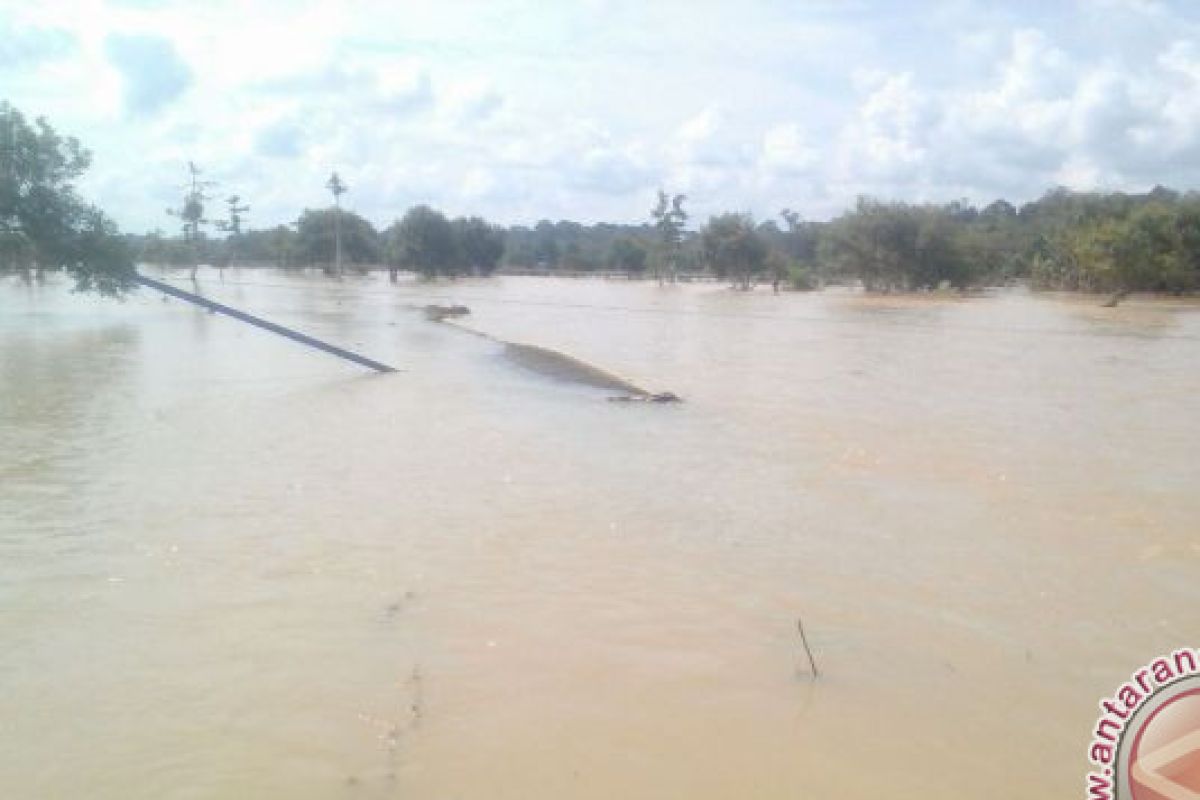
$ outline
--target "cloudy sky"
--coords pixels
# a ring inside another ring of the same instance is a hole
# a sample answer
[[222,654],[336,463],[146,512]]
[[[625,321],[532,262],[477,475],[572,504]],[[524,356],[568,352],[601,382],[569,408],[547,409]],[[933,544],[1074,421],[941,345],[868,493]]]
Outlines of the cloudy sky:
[[811,218],[826,218],[863,194],[913,201],[1031,199],[1053,186],[1142,190],[1157,184],[1200,188],[1200,4],[1189,0],[1014,0],[1004,3],[969,0],[658,0],[376,0],[250,2],[246,0],[0,0],[0,97],[82,139],[94,151],[94,167],[80,188],[131,231],[176,227],[163,209],[177,204],[189,158],[219,183],[218,195],[239,194],[250,204],[252,226],[293,221],[303,208],[328,204],[324,183],[335,168],[351,187],[346,204],[383,225],[415,203],[429,203],[454,215],[477,213],[506,224],[552,219],[636,221],[646,218],[657,186],[688,194],[694,217],[730,209],[767,217],[788,206]]

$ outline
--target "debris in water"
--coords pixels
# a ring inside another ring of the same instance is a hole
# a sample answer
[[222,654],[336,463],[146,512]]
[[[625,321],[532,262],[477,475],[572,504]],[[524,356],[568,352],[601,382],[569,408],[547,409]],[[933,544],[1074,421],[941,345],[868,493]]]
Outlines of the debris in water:
[[470,311],[468,307],[460,305],[452,305],[448,306],[433,304],[425,306],[423,310],[427,318],[433,321],[441,321],[447,318],[454,318],[469,315]]
[[662,393],[642,394],[633,394],[613,396],[606,398],[611,402],[644,402],[661,403],[682,402],[682,398],[672,392],[660,392]]
[[810,664],[812,676],[814,680],[819,677],[819,672],[810,647],[805,634],[802,619],[798,617],[798,629],[801,640]]
[[531,345],[505,342],[505,355],[513,362],[524,368],[561,381],[579,383],[597,388],[614,390],[640,396],[650,395],[647,391],[624,379],[573,357],[547,348]]
[[[452,325],[467,333],[494,341],[504,346],[504,354],[512,362],[529,370],[560,381],[576,383],[597,388],[617,391],[623,394],[608,399],[621,402],[639,401],[661,403],[678,402],[682,399],[672,392],[651,392],[623,378],[569,355],[541,346],[506,341],[464,325]],[[423,308],[428,319],[439,322],[450,318],[470,314],[469,309],[463,306],[450,306],[428,305]]]
[[414,666],[409,681],[411,687],[412,697],[412,701],[410,707],[411,718],[410,723],[410,727],[415,727],[419,725],[424,713],[424,698],[422,674],[419,664]]

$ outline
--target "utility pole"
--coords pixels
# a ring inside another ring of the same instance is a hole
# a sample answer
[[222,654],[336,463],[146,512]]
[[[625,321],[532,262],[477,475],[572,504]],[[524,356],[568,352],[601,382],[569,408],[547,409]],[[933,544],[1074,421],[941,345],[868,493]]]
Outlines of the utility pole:
[[249,206],[240,205],[241,198],[237,195],[232,195],[225,200],[228,207],[228,220],[218,221],[217,227],[221,230],[230,234],[225,243],[225,250],[218,259],[218,268],[222,282],[224,279],[224,267],[233,263],[235,250],[238,246],[242,231],[243,215],[250,210]]
[[341,224],[340,196],[349,190],[335,170],[326,185],[334,196],[335,204],[335,216],[334,220],[335,232],[335,273],[338,278],[342,278],[342,254],[340,228]]
[[250,210],[249,206],[240,205],[241,199],[239,195],[232,195],[225,200],[228,207],[228,220],[221,223],[220,227],[231,234],[236,237],[242,234],[242,223],[244,219],[244,215]]
[[214,181],[201,181],[199,177],[201,170],[190,160],[188,164],[190,180],[182,207],[174,210],[168,208],[168,213],[183,220],[183,231],[185,243],[190,245],[192,260],[191,279],[195,283],[200,259],[201,233],[201,225],[207,224],[208,220],[204,219],[204,203],[211,198],[205,191],[216,185]]

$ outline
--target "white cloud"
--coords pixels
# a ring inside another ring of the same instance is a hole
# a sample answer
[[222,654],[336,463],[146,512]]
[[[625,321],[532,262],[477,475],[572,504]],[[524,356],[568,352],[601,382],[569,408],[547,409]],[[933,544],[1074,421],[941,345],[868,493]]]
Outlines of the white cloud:
[[387,0],[177,3],[79,0],[68,17],[51,3],[0,6],[0,59],[9,99],[31,115],[46,114],[60,130],[79,136],[95,153],[95,166],[83,186],[125,226],[137,230],[174,224],[161,213],[190,158],[251,204],[256,225],[295,219],[302,209],[329,201],[322,184],[334,168],[348,176],[355,209],[384,224],[416,201],[511,222],[551,218],[644,220],[655,188],[688,193],[694,221],[728,208],[768,217],[787,205],[812,218],[836,212],[860,192],[905,199],[1030,199],[1059,181],[1078,187],[1144,188],[1159,182],[1189,189],[1200,181],[1200,10],[1190,4],[1123,0],[1079,0],[1074,4],[986,4],[981,0],[934,0],[917,16],[897,4],[748,2],[674,7],[619,0],[553,5],[507,0],[481,6],[412,0],[401,10]]
[[379,70],[373,91],[378,98],[379,106],[385,113],[405,115],[432,108],[435,102],[434,90],[431,75],[427,69],[404,66],[390,66]]
[[106,40],[106,51],[110,60],[120,73],[124,84],[124,100],[127,113],[138,116],[155,113],[179,97],[193,82],[192,70],[180,57],[170,40],[159,36],[140,34],[110,34]]
[[293,158],[301,155],[305,139],[305,130],[294,121],[287,119],[281,119],[258,130],[255,139],[255,152],[263,156],[279,158]]
[[760,169],[769,174],[778,174],[782,176],[791,176],[809,173],[819,163],[820,153],[816,146],[810,143],[800,125],[796,123],[788,123],[770,127],[763,135],[762,147],[759,161]]
[[869,77],[859,82],[871,88],[843,133],[842,151],[839,155],[839,169],[843,178],[849,181],[872,177],[887,182],[896,182],[917,177],[928,155],[931,127],[937,123],[935,107],[915,85],[912,74],[905,73],[897,75]]
[[710,168],[744,164],[746,160],[746,145],[731,131],[728,112],[718,106],[713,105],[706,108],[682,123],[678,128],[674,156],[681,165],[695,167]]
[[1119,11],[1123,11],[1149,15],[1158,15],[1167,12],[1167,6],[1159,0],[1091,0],[1098,5]]
[[494,120],[506,105],[505,97],[491,85],[475,81],[464,85],[459,85],[449,88],[446,94],[446,104],[454,121],[463,124],[481,124]]
[[60,58],[72,52],[76,46],[75,38],[68,32],[60,28],[52,27],[21,27],[14,25],[12,21],[0,17],[0,68],[8,70],[36,65],[45,61]]
[[567,170],[571,187],[602,194],[625,195],[650,186],[650,173],[642,160],[634,153],[609,146],[597,146],[583,152],[582,157]]

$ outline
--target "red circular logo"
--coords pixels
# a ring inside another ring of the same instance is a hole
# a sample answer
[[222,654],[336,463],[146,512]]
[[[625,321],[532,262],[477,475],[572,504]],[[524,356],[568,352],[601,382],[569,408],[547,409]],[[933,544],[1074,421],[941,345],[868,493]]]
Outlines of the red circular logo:
[[1133,800],[1200,800],[1200,687],[1171,697],[1149,715],[1136,734],[1129,752],[1128,778]]

